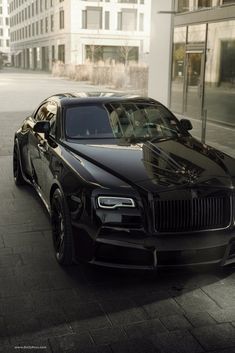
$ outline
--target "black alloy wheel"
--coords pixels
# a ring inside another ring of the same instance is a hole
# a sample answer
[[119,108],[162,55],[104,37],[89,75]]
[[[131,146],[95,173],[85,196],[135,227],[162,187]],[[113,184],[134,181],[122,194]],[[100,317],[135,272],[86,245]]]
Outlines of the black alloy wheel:
[[51,221],[53,242],[56,258],[58,262],[62,265],[71,265],[73,260],[73,249],[72,234],[72,230],[69,212],[65,199],[60,189],[56,189],[53,195],[51,203]]
[[19,150],[17,142],[17,140],[16,139],[14,143],[13,156],[13,173],[15,184],[18,186],[26,184],[22,174],[20,162],[20,157]]

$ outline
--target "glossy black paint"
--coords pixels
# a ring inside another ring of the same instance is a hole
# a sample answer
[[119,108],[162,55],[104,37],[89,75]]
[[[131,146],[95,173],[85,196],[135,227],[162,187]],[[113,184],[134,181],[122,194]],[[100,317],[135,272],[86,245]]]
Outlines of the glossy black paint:
[[[25,180],[33,185],[45,204],[49,212],[53,193],[58,187],[66,199],[69,208],[73,230],[74,260],[81,260],[102,265],[135,268],[150,268],[175,265],[179,266],[209,263],[224,265],[235,261],[234,243],[235,239],[235,195],[234,191],[235,181],[235,160],[221,152],[196,140],[188,133],[178,138],[151,142],[119,144],[117,139],[108,140],[66,140],[64,129],[64,111],[68,107],[90,102],[103,105],[112,102],[144,102],[155,103],[153,99],[136,97],[99,94],[86,96],[67,93],[53,96],[42,102],[56,106],[56,129],[53,134],[41,133],[45,130],[36,127],[36,119],[41,104],[31,116],[26,118],[21,127],[15,134],[15,140],[18,144],[20,153],[20,164]],[[154,208],[154,200],[168,201],[219,198],[223,197],[229,200],[229,222],[222,228],[187,232],[181,231],[161,233],[156,230]],[[97,204],[97,199],[100,195],[129,197],[135,200],[136,207],[132,209],[100,209]],[[189,128],[189,124],[183,121],[183,125]]]

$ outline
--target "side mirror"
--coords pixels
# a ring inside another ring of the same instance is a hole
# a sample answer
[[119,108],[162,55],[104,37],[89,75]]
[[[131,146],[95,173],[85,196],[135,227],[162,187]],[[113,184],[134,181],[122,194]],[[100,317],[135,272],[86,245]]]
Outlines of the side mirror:
[[180,123],[181,128],[185,130],[186,131],[192,130],[193,128],[191,121],[187,119],[182,119],[181,118]]
[[47,139],[49,135],[50,129],[50,122],[48,121],[39,121],[37,122],[36,122],[33,128],[33,131],[39,133],[43,133],[45,134],[45,138]]

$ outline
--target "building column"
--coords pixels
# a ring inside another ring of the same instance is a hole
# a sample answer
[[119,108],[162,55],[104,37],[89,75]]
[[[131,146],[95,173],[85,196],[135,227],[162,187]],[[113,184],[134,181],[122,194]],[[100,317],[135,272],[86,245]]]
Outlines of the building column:
[[170,106],[170,94],[171,72],[172,48],[173,19],[175,8],[175,0],[156,0],[152,1],[151,20],[150,52],[149,63],[149,77],[148,92],[149,96],[161,102],[167,106]]

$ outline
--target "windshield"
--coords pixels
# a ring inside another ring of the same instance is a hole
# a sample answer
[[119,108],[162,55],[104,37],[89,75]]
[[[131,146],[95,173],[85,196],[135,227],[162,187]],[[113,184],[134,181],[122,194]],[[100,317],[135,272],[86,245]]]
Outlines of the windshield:
[[134,103],[114,103],[103,106],[94,104],[84,105],[68,108],[66,111],[66,137],[74,139],[120,139],[128,142],[133,142],[173,138],[177,137],[182,134],[182,130],[180,129],[178,120],[165,108],[161,105],[157,104],[141,103]]

